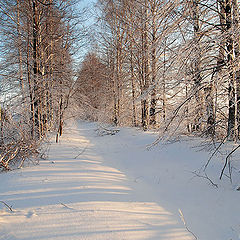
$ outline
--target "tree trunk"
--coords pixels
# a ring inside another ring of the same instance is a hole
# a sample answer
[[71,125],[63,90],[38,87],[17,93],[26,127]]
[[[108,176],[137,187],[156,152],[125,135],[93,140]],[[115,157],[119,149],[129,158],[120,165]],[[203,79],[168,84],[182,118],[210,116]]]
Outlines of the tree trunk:
[[157,102],[156,97],[156,77],[157,71],[156,64],[157,60],[156,53],[157,44],[157,40],[156,17],[156,3],[157,2],[153,1],[151,9],[152,22],[151,23],[151,36],[152,34],[151,45],[152,50],[151,53],[151,68],[152,72],[151,77],[152,75],[151,84],[152,89],[151,93],[151,97],[150,116],[150,125],[155,126],[156,124],[156,106]]
[[136,118],[136,110],[135,93],[136,89],[135,88],[135,79],[134,75],[133,60],[132,41],[130,44],[130,64],[131,78],[132,94],[132,122],[134,127],[138,126],[137,125]]
[[59,110],[59,120],[58,129],[56,137],[56,143],[58,143],[60,135],[61,136],[62,136],[63,124],[63,98],[62,93],[60,97]]
[[4,118],[3,114],[3,110],[0,104],[0,146],[3,146],[4,142],[3,133],[3,123],[4,121],[3,116]]
[[166,38],[164,44],[163,61],[164,61],[163,64],[163,68],[162,85],[162,111],[163,109],[162,114],[164,123],[166,123],[166,106],[167,102],[166,93],[166,81],[165,77],[166,73],[166,40],[167,42]]
[[199,10],[198,1],[200,0],[194,0],[193,3],[193,9],[192,7],[193,12],[194,30],[194,49],[195,57],[193,65],[194,76],[195,94],[196,107],[194,119],[193,129],[197,131],[201,131],[202,114],[203,116],[202,111],[203,107],[202,106],[202,102],[200,90],[201,84],[202,79],[200,73],[201,56],[200,41],[200,33],[199,14]]
[[147,130],[149,122],[149,111],[148,94],[147,92],[149,88],[149,52],[148,33],[148,13],[147,0],[145,0],[145,4],[143,7],[143,23],[142,42],[142,73],[143,71],[142,78],[143,85],[142,92],[142,98],[143,98],[141,102],[142,110],[142,129]]
[[204,90],[205,92],[206,111],[207,113],[207,128],[206,132],[207,136],[212,136],[210,137],[214,138],[215,132],[215,119],[214,106],[213,95],[213,91],[212,84],[210,84],[210,86],[205,88]]
[[228,92],[229,102],[228,106],[229,110],[228,115],[228,126],[227,135],[229,140],[234,140],[236,134],[235,131],[236,126],[235,125],[235,103],[235,93],[236,95],[235,88],[236,86],[234,77],[233,66],[233,40],[231,35],[230,30],[232,26],[232,10],[231,1],[229,0],[225,0],[225,4],[226,24],[226,29],[227,37],[226,41],[227,57],[227,63],[229,74],[229,83]]
[[23,66],[22,53],[22,49],[21,42],[22,44],[21,36],[22,36],[20,28],[20,4],[19,0],[17,0],[17,26],[18,38],[17,45],[19,57],[19,76],[20,86],[22,97],[22,103],[24,103],[26,101],[23,78]]
[[27,26],[28,30],[27,31],[27,79],[29,95],[30,107],[30,114],[31,128],[31,135],[33,139],[35,136],[35,116],[34,105],[33,90],[31,76],[30,56],[30,24],[28,20]]
[[233,10],[233,28],[235,37],[234,39],[234,43],[235,67],[234,75],[235,81],[235,140],[236,142],[239,138],[240,130],[240,66],[239,68],[240,60],[240,32],[239,34],[240,28],[240,18],[238,1],[236,0],[232,0]]
[[38,29],[38,22],[37,5],[38,7],[36,0],[34,0],[32,1],[33,11],[33,68],[34,78],[33,82],[34,102],[34,111],[35,129],[35,133],[37,138],[40,138],[40,114],[39,110],[40,104],[39,87],[38,70],[38,34],[39,36]]

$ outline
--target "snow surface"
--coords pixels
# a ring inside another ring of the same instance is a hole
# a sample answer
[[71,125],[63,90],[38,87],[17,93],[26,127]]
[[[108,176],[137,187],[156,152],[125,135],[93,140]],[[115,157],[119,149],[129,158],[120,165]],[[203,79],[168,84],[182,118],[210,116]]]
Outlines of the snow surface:
[[[97,136],[96,132],[97,124],[78,121],[68,125],[63,136],[58,144],[52,140],[48,159],[41,161],[40,165],[29,167],[12,172],[0,174],[0,200],[13,207],[13,212],[9,211],[4,205],[0,203],[0,240],[42,240],[46,239],[65,240],[85,239],[90,240],[131,240],[145,239],[168,240],[187,240],[196,239],[193,234],[200,240],[235,240],[240,239],[240,192],[234,190],[233,185],[219,183],[218,189],[211,185],[207,179],[195,176],[192,172],[198,169],[206,162],[208,155],[203,152],[197,152],[188,146],[188,142],[159,146],[149,150],[145,147],[156,139],[156,134],[146,133],[129,128],[122,128],[117,135]],[[209,169],[216,172],[210,163]],[[218,173],[213,180],[217,182]],[[223,166],[220,160],[219,169]],[[181,211],[184,219],[180,218]]]

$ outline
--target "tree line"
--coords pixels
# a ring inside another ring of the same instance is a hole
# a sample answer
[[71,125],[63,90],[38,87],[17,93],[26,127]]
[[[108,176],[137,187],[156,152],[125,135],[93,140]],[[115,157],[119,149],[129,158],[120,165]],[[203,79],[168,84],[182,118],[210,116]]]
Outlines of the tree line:
[[[214,140],[229,140],[238,141],[240,132],[240,101],[239,29],[239,4],[236,0],[99,0],[97,4],[97,27],[95,51],[87,55],[80,71],[78,80],[79,94],[85,91],[90,103],[94,100],[95,104],[89,104],[98,111],[98,115],[105,116],[105,121],[110,121],[117,125],[124,125],[141,126],[144,130],[151,129],[157,129],[163,134],[193,134],[210,138]],[[88,82],[88,86],[82,85],[83,75],[88,76],[90,71],[94,76]],[[99,70],[96,65],[105,65]],[[93,81],[95,86],[92,90],[88,88],[93,86]],[[90,63],[94,58],[95,64]],[[88,73],[84,74],[88,67]]]
[[109,122],[118,125],[128,125],[142,128],[143,130],[156,129],[160,132],[160,136],[172,136],[178,134],[193,134],[214,140],[228,141],[238,141],[240,132],[240,76],[239,53],[240,30],[239,7],[237,0],[98,0],[95,11],[95,31],[88,35],[92,42],[93,50],[86,55],[76,76],[73,55],[77,50],[81,51],[77,43],[83,44],[82,39],[87,29],[78,30],[80,20],[76,13],[75,1],[62,0],[0,0],[0,7],[0,84],[1,117],[0,124],[0,168],[6,170],[10,168],[10,163],[15,161],[21,166],[26,158],[39,154],[39,144],[49,130],[57,131],[57,141],[62,132],[65,110],[78,106],[74,111],[81,114],[84,119]]
[[73,71],[72,67],[73,63],[72,55],[77,34],[74,30],[78,21],[73,11],[74,1],[58,0],[0,0],[0,34],[1,42],[0,71],[1,97],[0,101],[1,105],[0,136],[0,169],[8,170],[12,164],[16,163],[22,165],[25,159],[38,154],[39,143],[49,130],[57,129],[58,135],[62,135],[63,119],[64,112],[68,105],[74,82],[73,77]]

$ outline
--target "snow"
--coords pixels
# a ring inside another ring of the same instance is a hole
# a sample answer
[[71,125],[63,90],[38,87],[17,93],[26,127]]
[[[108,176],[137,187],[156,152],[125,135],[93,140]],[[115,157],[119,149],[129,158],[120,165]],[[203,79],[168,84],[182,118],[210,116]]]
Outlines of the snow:
[[[220,172],[216,172],[216,168],[221,169],[222,161],[211,163],[209,167],[209,172],[214,182],[218,184],[218,188],[212,186],[208,180],[194,175],[193,172],[201,167],[206,161],[208,157],[208,152],[197,152],[191,148],[189,142],[183,142],[167,145],[161,145],[149,150],[145,147],[156,139],[156,133],[144,133],[135,129],[122,128],[117,135],[97,136],[96,132],[97,124],[78,121],[69,123],[58,145],[52,140],[48,159],[41,161],[39,165],[28,167],[11,172],[0,174],[0,201],[3,201],[13,208],[13,213],[7,207],[0,203],[0,240],[42,240],[46,239],[61,240],[93,240],[125,240],[151,239],[162,240],[187,240],[196,239],[193,234],[200,240],[235,240],[240,239],[240,193],[234,190],[236,186],[217,180]],[[182,220],[180,212],[184,215]]]

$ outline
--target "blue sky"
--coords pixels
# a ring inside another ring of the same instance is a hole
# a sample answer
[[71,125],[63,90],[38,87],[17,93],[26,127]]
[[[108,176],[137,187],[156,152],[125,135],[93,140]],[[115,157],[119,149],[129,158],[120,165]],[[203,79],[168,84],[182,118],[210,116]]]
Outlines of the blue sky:
[[[94,21],[93,10],[92,12],[94,4],[98,1],[96,0],[79,0],[78,4],[77,4],[80,11],[85,8],[89,8],[89,10],[87,10],[86,19],[87,19],[84,23],[83,25],[86,30],[89,30],[90,28],[90,33],[94,33],[92,32],[95,30],[91,29],[91,25],[95,24],[94,23]],[[77,65],[83,60],[85,54],[89,51],[91,47],[90,42],[89,44],[87,43],[85,47],[80,48],[78,53],[76,54],[74,58]],[[88,41],[89,39],[89,37],[88,37],[84,40]]]

